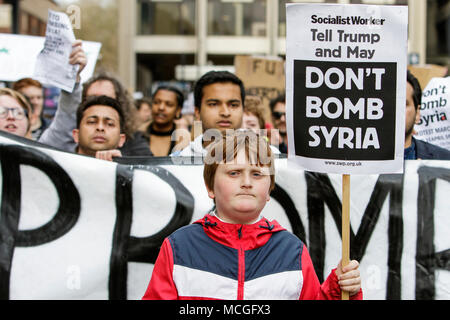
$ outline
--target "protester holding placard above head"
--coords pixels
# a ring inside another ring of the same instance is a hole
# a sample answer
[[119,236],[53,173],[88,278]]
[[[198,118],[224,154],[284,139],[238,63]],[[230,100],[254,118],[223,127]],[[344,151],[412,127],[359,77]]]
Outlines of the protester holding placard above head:
[[194,90],[194,101],[196,118],[200,119],[202,123],[203,134],[198,135],[189,145],[180,152],[176,152],[171,155],[176,156],[202,156],[206,153],[204,148],[216,137],[219,137],[230,129],[241,129],[243,113],[243,106],[245,99],[245,91],[243,83],[237,76],[227,71],[210,71],[203,75],[196,83]]
[[31,132],[33,140],[38,140],[41,135],[47,128],[50,125],[51,121],[43,116],[44,99],[43,94],[43,88],[42,84],[38,81],[31,78],[24,78],[17,81],[13,84],[13,89],[19,92],[26,97],[29,101],[32,107],[31,122]]
[[76,110],[81,101],[81,79],[80,75],[87,64],[87,58],[82,46],[82,40],[76,40],[72,45],[72,51],[69,58],[69,64],[74,65],[79,65],[75,85],[72,93],[61,89],[61,91],[56,112],[52,122],[48,128],[42,134],[39,138],[38,141],[61,150],[72,152],[74,151],[76,145],[72,136],[72,131],[75,127],[76,123]]
[[420,121],[420,108],[422,96],[422,89],[416,77],[408,70],[407,73],[406,109],[405,114],[405,143],[404,160],[410,160],[421,159],[425,160],[429,159],[442,160],[450,160],[450,151],[440,147],[424,141],[413,138],[414,132],[414,125]]
[[270,107],[272,114],[273,122],[275,127],[278,131],[279,135],[278,147],[281,153],[288,153],[288,146],[286,126],[286,111],[285,96],[286,95],[282,94],[270,101]]
[[23,137],[31,138],[30,130],[31,126],[31,107],[26,98],[18,92],[7,88],[0,88],[0,130],[14,134]]
[[100,159],[112,161],[112,157],[119,157],[123,155],[118,148],[122,147],[126,139],[124,131],[125,118],[121,107],[118,101],[107,96],[94,96],[88,98],[82,102],[77,110],[76,119],[77,128],[73,130],[73,136],[74,140],[78,145],[76,149],[76,153],[95,157]]
[[175,120],[180,118],[184,99],[183,93],[175,87],[171,86],[160,86],[155,91],[152,96],[151,112],[153,121],[145,129],[145,136],[148,142],[149,147],[154,156],[167,156],[174,151],[175,146],[180,150],[188,145],[190,141],[190,134],[186,129],[186,135],[179,136],[175,131],[177,127]]
[[234,130],[207,146],[203,175],[208,195],[215,202],[215,209],[189,226],[179,229],[165,239],[155,263],[150,282],[142,299],[167,300],[196,299],[225,299],[229,300],[258,299],[282,299],[289,300],[340,299],[342,290],[348,291],[352,299],[362,299],[361,282],[358,262],[354,260],[344,267],[339,263],[322,285],[320,284],[307,249],[301,240],[281,226],[276,220],[269,220],[260,214],[270,198],[270,194],[275,186],[275,160],[269,144],[265,138],[250,130]]

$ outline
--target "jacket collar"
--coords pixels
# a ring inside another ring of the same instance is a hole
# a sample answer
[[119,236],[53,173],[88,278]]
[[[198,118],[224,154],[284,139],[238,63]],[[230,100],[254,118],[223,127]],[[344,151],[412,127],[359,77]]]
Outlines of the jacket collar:
[[252,224],[234,224],[223,222],[215,216],[210,214],[207,214],[202,218],[193,223],[202,225],[206,234],[215,241],[232,248],[238,249],[251,250],[263,246],[270,238],[274,233],[285,230],[275,219],[271,221],[264,217]]

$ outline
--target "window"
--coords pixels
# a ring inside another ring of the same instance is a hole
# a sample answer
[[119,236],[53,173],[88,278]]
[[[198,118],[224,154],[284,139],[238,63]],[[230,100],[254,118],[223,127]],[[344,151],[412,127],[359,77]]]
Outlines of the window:
[[137,33],[140,35],[195,35],[195,0],[139,0],[137,8],[138,12],[138,19]]
[[266,0],[208,0],[208,35],[239,36],[266,36]]

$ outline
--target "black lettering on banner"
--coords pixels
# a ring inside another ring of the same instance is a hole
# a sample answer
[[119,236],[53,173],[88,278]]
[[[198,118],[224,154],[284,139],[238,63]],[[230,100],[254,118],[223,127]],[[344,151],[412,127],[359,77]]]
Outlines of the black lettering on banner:
[[305,230],[300,218],[300,215],[295,206],[291,198],[282,187],[275,183],[275,189],[271,192],[270,196],[278,202],[279,202],[281,206],[284,210],[287,216],[290,223],[292,229],[292,233],[299,237],[306,245],[306,237]]
[[416,285],[415,298],[418,300],[430,300],[435,298],[435,273],[436,269],[441,269],[450,271],[450,249],[439,252],[435,252],[434,240],[435,230],[435,223],[434,219],[436,180],[441,179],[450,183],[450,170],[448,169],[423,166],[418,169],[419,179],[419,187],[417,203],[418,213],[416,255]]
[[[383,204],[390,193],[389,222],[389,243],[388,266],[387,299],[400,299],[401,291],[401,258],[403,247],[402,193],[403,187],[403,175],[380,175],[377,181],[366,209],[363,215],[360,226],[356,235],[350,229],[350,257],[360,262],[363,258],[369,241],[377,223]],[[326,204],[341,235],[341,229],[342,205],[327,175],[313,172],[305,172],[308,193],[307,200],[309,227],[309,251],[320,281],[324,282],[325,245],[326,247],[324,217]]]
[[[55,240],[65,235],[76,223],[80,214],[80,194],[68,174],[50,157],[36,149],[15,145],[0,145],[0,155],[2,174],[2,193],[0,213],[0,264],[0,299],[9,299],[9,292],[11,265],[15,247],[29,247],[41,245]],[[47,175],[54,185],[59,197],[59,206],[52,220],[40,227],[32,230],[18,230],[21,211],[21,184],[20,165],[28,165],[40,170]]]
[[116,197],[117,219],[114,230],[113,239],[113,247],[111,253],[109,283],[109,299],[114,300],[123,300],[127,299],[127,284],[128,262],[136,262],[155,263],[161,245],[164,239],[177,229],[190,223],[193,215],[194,205],[194,198],[188,189],[174,176],[164,168],[155,166],[146,168],[146,170],[153,173],[171,186],[175,192],[176,202],[175,211],[171,219],[163,229],[154,235],[143,238],[134,237],[130,235],[131,231],[132,217],[133,210],[132,205],[132,195],[133,167],[118,165],[116,173]]

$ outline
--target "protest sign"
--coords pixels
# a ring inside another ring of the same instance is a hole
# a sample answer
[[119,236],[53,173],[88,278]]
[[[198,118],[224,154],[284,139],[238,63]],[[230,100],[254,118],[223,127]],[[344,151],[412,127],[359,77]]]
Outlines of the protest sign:
[[[36,61],[38,55],[44,46],[46,37],[9,34],[0,34],[0,80],[13,82],[25,77],[32,77],[35,69]],[[82,83],[89,79],[93,75],[102,43],[89,41],[83,41],[82,46],[87,58],[87,64],[80,75]]]
[[284,93],[285,89],[285,78],[284,61],[280,58],[273,57],[245,56],[236,56],[234,61],[235,73],[243,82],[246,90],[246,94],[260,97],[264,108],[263,116],[266,121],[272,123],[272,117],[269,104],[271,100]]
[[450,77],[445,78],[432,78],[424,90],[423,88],[422,101],[420,107],[420,121],[415,127],[418,134],[414,137],[450,150]]
[[[202,178],[203,165],[174,165],[171,159],[149,158],[121,158],[118,164],[75,154],[52,150],[41,144],[0,131],[0,184],[1,188],[0,223],[0,299],[141,299],[146,289],[163,239],[177,229],[202,217],[213,207]],[[450,161],[415,161],[405,161],[405,174],[356,176],[352,178],[352,191],[357,191],[359,196],[352,199],[351,234],[351,258],[359,261],[364,299],[450,299],[450,218],[448,214],[450,186]],[[315,173],[295,169],[289,166],[286,159],[275,159],[276,186],[262,214],[269,219],[275,219],[285,228],[299,237],[307,246],[320,281],[324,280],[340,260],[340,175]]]
[[445,77],[448,71],[447,67],[431,64],[425,65],[408,65],[408,70],[417,78],[422,89],[426,87],[431,79],[436,77],[438,78]]
[[38,55],[33,78],[44,84],[55,86],[71,93],[75,85],[77,72],[80,66],[69,64],[69,57],[72,50],[72,45],[76,40],[69,17],[64,12],[58,12],[48,9],[48,17],[44,47]]
[[290,159],[308,170],[330,173],[355,174],[390,173],[401,173],[403,168],[406,80],[407,34],[408,8],[404,6],[335,5],[330,4],[287,4],[286,100],[287,104],[287,122]]

